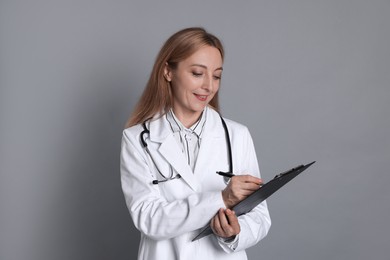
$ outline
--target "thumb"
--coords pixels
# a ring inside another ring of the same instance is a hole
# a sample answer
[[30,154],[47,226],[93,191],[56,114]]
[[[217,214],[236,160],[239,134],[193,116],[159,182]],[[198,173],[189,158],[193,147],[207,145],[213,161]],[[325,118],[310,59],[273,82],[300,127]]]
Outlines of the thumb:
[[238,219],[234,211],[233,211],[229,209],[228,208],[225,212],[229,223],[231,225],[237,223],[238,223]]

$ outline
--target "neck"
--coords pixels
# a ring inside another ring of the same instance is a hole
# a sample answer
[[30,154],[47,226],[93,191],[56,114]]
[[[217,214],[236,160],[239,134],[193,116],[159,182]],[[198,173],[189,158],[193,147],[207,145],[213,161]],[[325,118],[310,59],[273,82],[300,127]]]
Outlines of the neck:
[[187,128],[189,128],[195,124],[200,118],[202,114],[202,112],[192,113],[185,113],[178,111],[177,111],[174,109],[172,109],[177,119]]

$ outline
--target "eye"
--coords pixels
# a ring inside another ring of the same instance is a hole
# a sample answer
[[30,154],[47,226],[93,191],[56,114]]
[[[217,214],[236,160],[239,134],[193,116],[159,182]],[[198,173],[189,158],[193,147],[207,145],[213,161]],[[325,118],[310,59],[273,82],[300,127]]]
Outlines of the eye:
[[212,77],[216,80],[220,80],[221,79],[221,75],[215,75]]
[[204,73],[198,72],[193,71],[192,74],[193,76],[197,77],[201,77],[203,74]]

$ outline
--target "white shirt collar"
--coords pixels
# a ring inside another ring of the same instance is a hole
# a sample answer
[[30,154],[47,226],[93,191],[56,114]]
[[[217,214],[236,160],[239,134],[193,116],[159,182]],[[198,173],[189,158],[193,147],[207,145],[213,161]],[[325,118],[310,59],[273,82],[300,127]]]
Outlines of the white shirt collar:
[[189,128],[186,128],[175,115],[172,109],[170,109],[166,115],[166,119],[168,122],[173,133],[183,131],[193,133],[200,137],[203,131],[205,123],[206,123],[207,119],[207,111],[205,110],[209,109],[206,107],[202,113],[200,119]]

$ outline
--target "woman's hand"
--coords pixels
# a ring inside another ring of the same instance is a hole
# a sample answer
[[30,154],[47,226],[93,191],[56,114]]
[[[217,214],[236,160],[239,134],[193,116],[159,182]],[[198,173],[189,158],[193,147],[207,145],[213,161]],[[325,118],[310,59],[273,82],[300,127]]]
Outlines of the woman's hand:
[[227,208],[231,208],[247,197],[259,188],[262,184],[262,179],[249,175],[236,175],[231,178],[229,183],[226,187],[222,192],[223,200]]
[[240,227],[237,216],[235,214],[233,210],[227,209],[225,210],[221,208],[218,212],[212,219],[210,224],[213,231],[217,236],[225,238],[229,238],[239,234],[240,232]]

